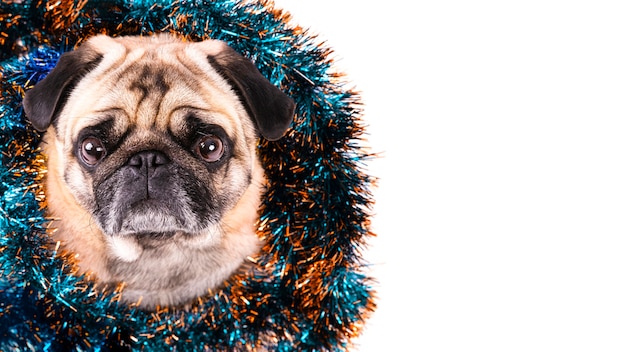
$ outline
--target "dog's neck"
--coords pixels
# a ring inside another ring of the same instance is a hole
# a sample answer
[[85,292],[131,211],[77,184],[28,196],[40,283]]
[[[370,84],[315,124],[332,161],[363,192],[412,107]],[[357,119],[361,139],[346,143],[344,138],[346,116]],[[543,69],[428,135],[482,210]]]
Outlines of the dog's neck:
[[[134,254],[139,256],[130,261],[125,258],[111,257],[108,262],[107,269],[111,276],[120,282],[124,282],[126,287],[123,293],[123,300],[130,303],[139,303],[140,307],[150,308],[159,305],[168,305],[191,301],[195,297],[207,294],[210,289],[219,287],[234,272],[245,262],[247,257],[255,254],[260,248],[260,242],[254,231],[223,233],[220,239],[205,243],[183,240],[178,242],[176,236],[184,237],[186,234],[178,234],[164,242],[153,240],[140,240],[136,243],[142,248]],[[129,248],[126,244],[120,248]]]

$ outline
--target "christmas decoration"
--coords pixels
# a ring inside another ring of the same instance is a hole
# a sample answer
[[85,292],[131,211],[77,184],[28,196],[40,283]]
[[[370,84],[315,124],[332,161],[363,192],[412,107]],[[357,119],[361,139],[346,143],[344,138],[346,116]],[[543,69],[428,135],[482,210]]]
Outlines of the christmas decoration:
[[[0,4],[0,293],[0,350],[95,351],[141,350],[150,351],[222,350],[227,351],[267,350],[274,351],[346,351],[375,307],[375,294],[361,253],[370,234],[371,178],[362,171],[369,155],[360,147],[364,129],[359,119],[361,111],[358,94],[346,88],[341,75],[332,72],[331,51],[300,27],[290,25],[288,15],[274,8],[270,1],[194,0],[167,1],[121,0],[8,0]],[[45,216],[46,201],[41,182],[46,173],[45,159],[37,148],[41,135],[26,122],[21,105],[23,94],[54,68],[59,56],[95,34],[122,35],[146,35],[168,31],[195,41],[209,38],[222,40],[251,60],[268,79],[296,100],[297,108],[293,129],[279,141],[260,140],[258,150],[270,184],[262,206],[258,232],[266,244],[254,259],[255,266],[232,276],[223,287],[197,299],[188,309],[161,308],[152,313],[118,302],[124,287],[104,289],[78,273],[70,255],[51,245],[49,223]]]

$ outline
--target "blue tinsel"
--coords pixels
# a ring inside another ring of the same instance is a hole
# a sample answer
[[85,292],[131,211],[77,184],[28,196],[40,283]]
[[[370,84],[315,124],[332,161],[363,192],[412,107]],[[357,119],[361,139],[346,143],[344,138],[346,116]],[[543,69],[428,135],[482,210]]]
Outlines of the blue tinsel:
[[[251,350],[258,348],[280,351],[321,351],[346,349],[374,307],[371,280],[364,273],[360,252],[369,233],[368,210],[372,200],[368,188],[371,181],[361,168],[366,156],[356,145],[363,131],[359,123],[359,96],[344,88],[340,78],[330,73],[329,52],[299,28],[289,27],[285,18],[267,2],[211,1],[86,1],[86,0],[1,2],[0,8],[0,158],[0,351],[133,350],[159,351],[180,350]],[[201,299],[188,311],[166,309],[153,313],[116,303],[118,291],[102,291],[74,272],[74,265],[50,247],[41,181],[45,173],[45,161],[37,149],[40,136],[24,119],[21,103],[23,93],[52,70],[61,52],[69,50],[91,35],[104,32],[113,35],[147,34],[164,31],[175,32],[195,40],[210,38],[223,40],[256,63],[262,73],[297,101],[297,117],[292,131],[278,142],[263,141],[258,147],[270,184],[261,210],[262,235],[267,243],[257,261],[257,267],[231,278],[223,289]]]

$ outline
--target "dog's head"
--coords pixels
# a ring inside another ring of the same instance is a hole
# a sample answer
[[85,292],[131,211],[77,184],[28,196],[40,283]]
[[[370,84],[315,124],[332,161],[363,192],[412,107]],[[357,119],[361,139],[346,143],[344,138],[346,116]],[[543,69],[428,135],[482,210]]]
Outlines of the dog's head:
[[105,236],[166,238],[182,232],[187,235],[204,234],[206,229],[216,225],[224,214],[234,207],[250,183],[256,159],[256,141],[260,135],[270,140],[276,140],[284,134],[292,121],[294,106],[292,100],[264,78],[252,63],[220,41],[185,43],[170,36],[113,38],[97,35],[73,51],[62,55],[57,65],[47,77],[26,93],[23,105],[27,116],[35,128],[54,136],[59,169],[48,171],[68,188],[78,203],[91,214]]

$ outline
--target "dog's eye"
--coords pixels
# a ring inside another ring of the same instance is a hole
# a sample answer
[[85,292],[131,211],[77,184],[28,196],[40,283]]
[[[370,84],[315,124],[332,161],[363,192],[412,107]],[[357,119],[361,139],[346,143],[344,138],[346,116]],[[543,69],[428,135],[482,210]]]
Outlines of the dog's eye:
[[106,154],[106,150],[101,140],[97,138],[93,137],[87,137],[82,141],[80,153],[83,161],[86,165],[92,166],[96,165]]
[[221,139],[214,135],[208,135],[202,137],[197,143],[195,147],[195,151],[197,155],[201,157],[204,161],[209,162],[214,162],[219,161],[224,153],[224,147],[223,143]]

